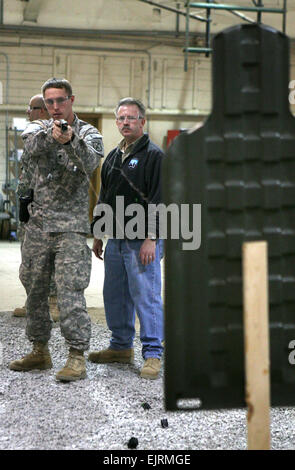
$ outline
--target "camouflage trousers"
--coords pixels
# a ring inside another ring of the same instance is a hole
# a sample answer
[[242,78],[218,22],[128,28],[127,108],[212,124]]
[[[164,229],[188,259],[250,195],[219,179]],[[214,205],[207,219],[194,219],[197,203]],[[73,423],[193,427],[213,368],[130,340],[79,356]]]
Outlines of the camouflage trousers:
[[30,341],[45,343],[50,339],[52,324],[49,312],[48,299],[50,287],[50,280],[54,268],[55,270],[55,281],[57,288],[57,298],[60,315],[60,328],[68,346],[81,350],[88,350],[91,333],[91,321],[87,311],[84,290],[89,285],[91,270],[91,251],[88,246],[85,234],[70,232],[60,233],[44,232],[29,220],[26,230],[25,238],[22,247],[22,262],[20,268],[20,279],[27,292],[27,320],[26,333]]
[[[21,249],[22,251],[22,246],[24,241],[26,228],[26,224],[23,222],[19,222],[17,230],[17,237],[18,239],[21,243]],[[55,281],[55,276],[54,267],[53,270],[50,281],[50,287],[49,296],[57,296],[57,291]]]

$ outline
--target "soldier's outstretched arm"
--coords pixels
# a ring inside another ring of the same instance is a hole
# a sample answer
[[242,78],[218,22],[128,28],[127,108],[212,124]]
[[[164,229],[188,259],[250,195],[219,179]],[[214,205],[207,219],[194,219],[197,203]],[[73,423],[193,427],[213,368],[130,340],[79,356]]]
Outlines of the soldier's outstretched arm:
[[72,139],[64,144],[57,142],[52,136],[52,127],[44,128],[37,122],[32,122],[26,128],[22,135],[25,150],[34,158],[38,157],[47,153],[51,146],[57,149],[61,147],[65,150],[68,156],[80,170],[90,176],[99,165],[101,159],[104,155],[104,151],[102,137],[98,130],[90,126],[85,130],[82,129],[78,136],[74,131],[72,134]]
[[69,143],[64,145],[66,151],[69,158],[74,162],[77,167],[88,175],[91,175],[94,170],[98,167],[101,159],[104,155],[104,150],[102,138],[101,134],[94,128],[91,128],[88,132],[77,135],[73,133],[72,139]]

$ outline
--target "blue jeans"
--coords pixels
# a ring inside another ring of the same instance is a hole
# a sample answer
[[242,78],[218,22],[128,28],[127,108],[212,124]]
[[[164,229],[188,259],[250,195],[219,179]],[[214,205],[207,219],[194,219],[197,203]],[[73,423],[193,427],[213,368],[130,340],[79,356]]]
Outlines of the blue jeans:
[[163,305],[161,295],[161,271],[160,258],[162,251],[162,241],[157,241],[155,261],[146,266],[141,263],[139,256],[140,248],[143,242],[142,240],[130,240],[108,239],[104,257],[105,267],[105,276],[103,293],[107,325],[112,333],[110,344],[110,349],[128,349],[132,347],[135,334],[135,311],[138,315],[140,326],[140,338],[142,345],[142,358],[155,357],[160,358],[163,351]]

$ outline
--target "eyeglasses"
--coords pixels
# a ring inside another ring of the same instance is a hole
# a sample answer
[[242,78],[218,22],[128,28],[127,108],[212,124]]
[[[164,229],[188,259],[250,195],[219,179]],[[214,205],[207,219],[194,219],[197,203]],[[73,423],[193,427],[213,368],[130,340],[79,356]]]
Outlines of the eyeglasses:
[[52,107],[54,104],[54,102],[59,105],[63,105],[65,102],[71,98],[71,96],[68,96],[64,97],[59,97],[55,99],[46,99],[44,100],[47,107]]
[[32,106],[34,107],[29,107],[27,108],[27,112],[30,112],[37,109],[44,109],[42,107]]
[[139,119],[143,119],[143,117],[141,116],[136,117],[134,116],[119,116],[121,117],[116,117],[116,120],[121,123],[122,123],[126,120],[130,122],[131,122],[135,121]]

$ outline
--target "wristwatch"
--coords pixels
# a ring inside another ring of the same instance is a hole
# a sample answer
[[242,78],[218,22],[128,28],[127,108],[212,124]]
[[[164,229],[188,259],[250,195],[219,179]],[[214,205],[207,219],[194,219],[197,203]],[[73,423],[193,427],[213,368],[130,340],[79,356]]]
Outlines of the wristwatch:
[[156,243],[157,238],[155,236],[151,236],[148,238],[152,241],[155,241]]

